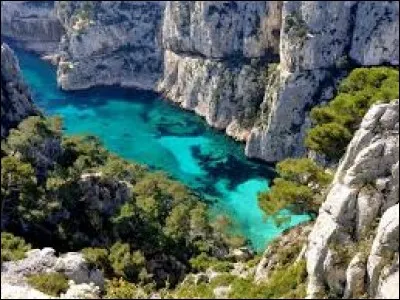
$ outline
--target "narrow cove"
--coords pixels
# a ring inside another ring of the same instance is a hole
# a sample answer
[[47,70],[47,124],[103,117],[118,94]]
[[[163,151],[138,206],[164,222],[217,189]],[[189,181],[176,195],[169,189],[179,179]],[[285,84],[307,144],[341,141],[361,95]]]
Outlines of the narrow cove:
[[199,117],[160,99],[159,95],[151,92],[115,87],[107,87],[95,88],[83,91],[63,92],[57,88],[55,71],[53,67],[34,55],[24,51],[16,50],[25,80],[30,87],[36,104],[48,115],[58,115],[63,116],[66,134],[89,134],[98,136],[108,149],[126,159],[145,164],[154,169],[163,171],[192,188],[211,203],[210,208],[211,217],[226,213],[234,223],[235,232],[246,237],[256,251],[264,250],[268,242],[286,229],[308,219],[306,215],[291,215],[291,223],[279,228],[270,220],[265,220],[263,213],[257,205],[257,193],[268,188],[269,180],[273,175],[273,169],[264,164],[248,160],[244,155],[243,146],[210,127]]

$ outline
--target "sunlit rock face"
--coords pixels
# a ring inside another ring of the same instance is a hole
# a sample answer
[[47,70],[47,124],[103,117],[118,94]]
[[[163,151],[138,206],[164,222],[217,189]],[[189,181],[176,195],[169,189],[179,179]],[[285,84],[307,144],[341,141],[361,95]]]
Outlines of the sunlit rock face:
[[399,103],[397,99],[394,103],[374,105],[365,116],[359,129],[350,143],[335,176],[332,186],[321,208],[317,219],[308,241],[307,264],[309,277],[308,288],[309,297],[319,297],[323,293],[348,298],[357,298],[363,295],[368,295],[373,298],[379,295],[394,299],[398,293],[398,286],[385,289],[390,284],[398,280],[399,236]]
[[264,88],[267,78],[268,63],[278,60],[281,13],[282,3],[277,2],[229,1],[214,2],[202,1],[169,1],[166,6],[162,31],[163,44],[166,49],[164,53],[164,75],[158,86],[158,90],[168,98],[180,104],[183,108],[191,110],[204,117],[210,125],[222,129],[226,129],[227,134],[233,136],[239,140],[246,140],[257,116],[258,108],[262,101]]
[[5,138],[11,128],[15,128],[19,123],[23,119],[30,115],[35,115],[39,113],[32,102],[31,95],[27,87],[22,78],[17,58],[15,57],[14,53],[7,44],[3,43],[1,46],[1,139]]
[[280,61],[278,72],[266,86],[264,99],[260,111],[261,118],[260,125],[255,126],[252,130],[246,145],[246,154],[250,157],[258,158],[268,161],[278,161],[287,157],[304,155],[306,151],[304,144],[305,131],[310,127],[309,112],[314,106],[331,99],[338,82],[351,67],[387,64],[398,65],[399,61],[399,26],[398,17],[399,6],[398,2],[379,2],[345,1],[341,2],[309,1],[285,1],[283,5],[280,41]]

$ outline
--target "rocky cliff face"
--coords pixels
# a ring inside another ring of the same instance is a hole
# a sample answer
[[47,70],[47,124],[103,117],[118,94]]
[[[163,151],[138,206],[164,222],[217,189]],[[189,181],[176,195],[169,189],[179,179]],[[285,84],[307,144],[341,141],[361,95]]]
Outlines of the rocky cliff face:
[[165,10],[163,29],[163,44],[166,49],[164,53],[164,75],[158,86],[158,91],[162,92],[166,97],[178,103],[185,109],[193,110],[198,114],[205,117],[209,124],[220,129],[226,129],[227,133],[241,140],[246,140],[249,132],[257,116],[258,107],[262,101],[263,93],[263,88],[266,84],[268,63],[277,60],[279,41],[281,3],[277,2],[270,3],[245,1],[237,2],[230,1],[214,2],[198,1],[194,2],[184,1],[172,1],[167,3]]
[[16,127],[20,121],[30,115],[36,115],[39,113],[32,101],[30,93],[21,76],[19,65],[13,51],[7,46],[9,45],[3,43],[1,46],[1,138],[6,137],[10,129]]
[[63,29],[59,21],[54,12],[54,1],[1,1],[1,33],[3,36],[11,38],[15,40],[23,47],[27,49],[32,50],[41,54],[48,54],[57,51],[60,39],[63,33]]
[[364,118],[360,128],[349,145],[346,153],[338,169],[327,197],[321,208],[308,242],[307,265],[309,276],[308,291],[309,297],[317,297],[326,294],[337,297],[356,298],[367,295],[372,298],[381,297],[396,299],[399,295],[398,285],[399,281],[399,125],[399,100],[392,103],[373,106]]
[[290,156],[300,156],[306,152],[303,143],[306,130],[311,126],[308,116],[311,108],[332,98],[337,81],[352,67],[385,64],[398,65],[399,57],[398,47],[399,17],[399,2],[361,2],[353,1],[337,2],[309,1],[299,2],[285,1],[282,10],[282,23],[280,45],[280,63],[275,79],[266,86],[264,101],[261,107],[261,125],[255,127],[252,131],[246,146],[246,154],[251,157],[255,157],[268,161],[277,161]]
[[[270,161],[277,161],[290,156],[299,156],[305,153],[303,142],[306,130],[310,127],[309,112],[313,107],[332,98],[338,81],[353,67],[387,64],[399,65],[399,3],[391,1],[346,1],[342,2],[308,1],[257,2],[253,1],[169,1],[165,3],[153,1],[132,2],[128,1],[57,1],[55,11],[66,32],[61,41],[58,56],[58,83],[64,89],[82,89],[97,85],[117,84],[155,90],[183,107],[205,117],[208,123],[247,143],[246,152],[247,156]],[[19,23],[8,18],[3,21],[9,27],[20,27]],[[15,6],[4,0],[3,7],[12,10]],[[28,6],[19,4],[19,9],[25,15]],[[49,19],[52,13],[48,12],[44,19]],[[39,40],[44,37],[33,35]]]
[[160,30],[162,19],[163,3],[147,1],[81,1],[77,2],[69,1],[58,1],[56,5],[56,12],[66,32],[61,41],[60,46],[58,69],[57,73],[59,86],[65,90],[82,89],[97,85],[109,85],[118,84],[124,86],[132,86],[147,89],[153,89],[156,81],[160,78],[162,70],[162,54],[160,36]]

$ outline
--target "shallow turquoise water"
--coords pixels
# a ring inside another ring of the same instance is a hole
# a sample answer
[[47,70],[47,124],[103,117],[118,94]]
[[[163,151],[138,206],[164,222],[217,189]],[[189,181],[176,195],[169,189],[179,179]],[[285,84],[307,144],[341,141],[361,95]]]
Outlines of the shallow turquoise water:
[[[234,221],[234,230],[248,238],[254,249],[259,251],[263,250],[268,242],[279,234],[284,228],[278,228],[270,221],[265,221],[262,213],[257,204],[257,193],[268,188],[268,181],[273,175],[273,170],[266,165],[248,160],[244,155],[243,145],[233,141],[221,133],[209,128],[201,118],[191,113],[180,109],[163,100],[156,93],[114,87],[100,88],[74,92],[64,92],[57,89],[54,68],[30,53],[16,50],[24,77],[31,89],[36,103],[49,115],[57,114],[63,116],[67,134],[79,134],[86,133],[98,136],[109,150],[125,158],[146,164],[155,169],[162,170],[191,187],[212,203],[210,210],[211,215],[226,214]],[[291,218],[291,225],[307,220],[307,216],[295,215]]]

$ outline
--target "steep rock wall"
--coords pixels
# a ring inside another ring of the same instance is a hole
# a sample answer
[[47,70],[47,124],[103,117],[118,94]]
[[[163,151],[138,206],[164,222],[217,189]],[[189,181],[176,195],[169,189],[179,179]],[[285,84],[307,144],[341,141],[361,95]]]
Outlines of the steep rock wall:
[[159,34],[162,21],[163,3],[155,1],[82,1],[78,2],[68,1],[58,1],[56,5],[56,12],[65,29],[66,33],[61,40],[57,76],[60,87],[66,90],[83,89],[98,85],[109,85],[118,84],[124,86],[131,86],[146,89],[154,89],[155,83],[161,75],[162,69],[162,53]]
[[309,236],[307,255],[307,265],[309,277],[308,288],[309,297],[318,297],[324,294],[334,295],[335,297],[356,298],[366,295],[373,297],[384,294],[389,298],[394,298],[398,290],[398,285],[386,289],[390,284],[399,280],[398,265],[399,251],[399,105],[398,100],[392,103],[376,105],[372,107],[364,118],[360,128],[355,134],[337,171],[326,200],[320,208],[319,215],[312,231]]
[[2,43],[1,48],[1,137],[2,139],[7,136],[10,129],[16,127],[20,121],[30,115],[37,115],[39,113],[32,101],[31,95],[26,84],[24,82],[21,75],[18,61],[14,53],[7,44]]
[[249,157],[253,157],[269,161],[278,161],[291,156],[299,156],[305,154],[304,139],[306,131],[311,125],[308,117],[310,109],[332,98],[337,81],[344,76],[350,67],[385,64],[398,65],[399,55],[398,51],[399,45],[398,35],[399,31],[399,2],[370,2],[346,1],[342,2],[306,1],[302,2],[284,1],[282,13],[282,22],[280,46],[280,64],[278,68],[279,72],[274,82],[266,86],[264,101],[261,107],[261,125],[255,127],[252,131],[246,146],[246,153]]
[[216,2],[202,1],[171,1],[166,4],[163,27],[163,45],[166,49],[164,56],[164,75],[158,86],[158,91],[162,92],[166,97],[180,104],[185,109],[193,110],[198,114],[204,116],[209,124],[220,129],[226,129],[227,133],[241,140],[246,140],[249,132],[257,116],[258,107],[262,101],[264,87],[266,83],[268,63],[278,59],[281,6],[281,2],[227,1]]
[[61,37],[64,31],[59,21],[54,12],[54,1],[1,1],[1,34],[6,37],[14,39],[24,48],[43,54],[49,54],[57,51]]

